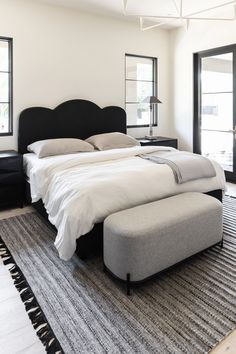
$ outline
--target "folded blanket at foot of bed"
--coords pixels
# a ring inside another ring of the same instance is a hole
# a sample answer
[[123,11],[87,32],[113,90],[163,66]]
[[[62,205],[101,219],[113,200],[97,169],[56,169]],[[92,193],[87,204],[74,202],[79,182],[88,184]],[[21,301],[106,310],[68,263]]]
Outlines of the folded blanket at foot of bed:
[[208,178],[216,176],[216,172],[214,167],[210,160],[200,155],[187,152],[175,151],[168,151],[161,156],[157,153],[151,153],[139,155],[140,157],[148,160],[158,164],[167,164],[172,170],[174,174],[176,182],[180,184],[193,180],[201,178]]

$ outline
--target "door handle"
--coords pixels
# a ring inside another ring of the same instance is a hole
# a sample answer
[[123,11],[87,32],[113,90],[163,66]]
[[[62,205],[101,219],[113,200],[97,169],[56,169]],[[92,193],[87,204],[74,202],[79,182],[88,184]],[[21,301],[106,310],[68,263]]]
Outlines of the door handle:
[[229,132],[234,132],[232,133],[236,134],[236,124],[234,128],[235,129],[229,130],[227,131]]

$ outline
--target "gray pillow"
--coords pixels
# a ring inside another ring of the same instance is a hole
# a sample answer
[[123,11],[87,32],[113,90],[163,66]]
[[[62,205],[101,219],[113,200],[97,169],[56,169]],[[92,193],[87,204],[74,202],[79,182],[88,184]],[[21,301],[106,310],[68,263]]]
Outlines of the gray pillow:
[[42,158],[44,157],[58,155],[67,154],[79,152],[87,152],[94,151],[94,147],[92,145],[85,141],[79,139],[71,138],[61,138],[59,139],[55,139],[41,140],[33,143],[27,146],[28,151],[35,153],[38,157],[38,158]]
[[120,148],[126,148],[136,146],[140,146],[140,143],[134,138],[128,135],[122,133],[116,132],[112,133],[106,133],[102,134],[94,135],[85,140],[92,145],[97,149],[100,150],[106,150]]

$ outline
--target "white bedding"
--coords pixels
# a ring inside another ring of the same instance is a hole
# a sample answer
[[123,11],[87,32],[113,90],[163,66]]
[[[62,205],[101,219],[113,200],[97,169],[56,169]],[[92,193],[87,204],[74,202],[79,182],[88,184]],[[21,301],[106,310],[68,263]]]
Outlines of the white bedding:
[[148,147],[137,147],[56,156],[39,159],[33,154],[24,154],[24,161],[26,172],[30,178],[32,202],[42,199],[49,216],[50,222],[55,225],[58,231],[55,244],[61,258],[67,261],[71,258],[76,248],[76,239],[90,231],[96,223],[101,222],[109,215],[117,211],[184,192],[191,191],[207,192],[211,190],[225,189],[225,181],[224,172],[218,164],[213,161],[216,172],[216,177],[200,179],[177,185],[172,171],[169,166],[156,164],[138,157],[137,154],[159,151],[162,157],[166,150],[176,150],[168,147],[146,146]]
[[36,154],[34,153],[25,153],[23,157],[23,165],[25,174],[29,179],[30,177],[30,172],[32,168],[36,165],[39,160]]

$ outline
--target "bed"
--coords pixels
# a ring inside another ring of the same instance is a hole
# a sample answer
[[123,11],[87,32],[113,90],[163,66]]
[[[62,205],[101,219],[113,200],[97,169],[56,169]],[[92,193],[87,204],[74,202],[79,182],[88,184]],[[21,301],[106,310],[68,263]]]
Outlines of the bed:
[[[38,162],[32,154],[27,154],[27,146],[32,143],[39,140],[55,138],[76,138],[85,139],[91,135],[112,132],[117,132],[126,133],[126,115],[124,110],[119,107],[106,107],[102,109],[92,102],[84,100],[72,100],[63,103],[53,110],[41,107],[28,108],[21,113],[19,121],[19,138],[18,142],[19,152],[23,154],[26,168],[26,175],[30,175],[32,169],[34,169],[35,174],[43,179],[48,173],[48,166],[51,166],[50,171],[55,167],[57,169],[64,165],[66,157],[64,156],[48,159],[47,166],[43,164],[41,168],[42,161]],[[101,165],[104,170],[104,177],[113,174],[113,177],[119,175],[112,172],[117,170],[120,175],[125,171],[124,177],[128,174],[130,179],[126,181],[130,187],[125,186],[124,179],[122,180],[123,186],[123,190],[127,195],[132,189],[132,176],[134,181],[134,171],[138,172],[139,176],[148,168],[155,169],[158,167],[151,166],[149,161],[141,161],[141,159],[136,155],[140,154],[141,149],[150,149],[150,147],[137,147],[120,151],[94,152],[87,157],[83,156],[86,160],[86,168],[89,172],[88,178],[90,178],[91,173],[97,170],[98,175],[102,177],[102,172]],[[153,195],[154,200],[164,198],[170,195],[181,193],[187,191],[199,191],[210,194],[220,199],[222,198],[222,190],[224,187],[224,180],[221,172],[213,179],[190,183],[177,188],[172,181],[172,175],[167,166],[163,166],[161,171],[166,172],[165,178],[164,190],[161,195],[157,187],[156,195]],[[87,227],[88,232],[83,232],[76,242],[77,243],[76,252],[82,259],[89,253],[101,248],[102,244],[103,226],[103,222],[105,215],[101,214],[99,218],[94,222],[95,226],[91,229]],[[70,167],[70,173],[66,170],[60,171],[64,176],[65,183],[74,172],[72,166],[78,163],[81,167],[77,168],[78,176],[77,184],[80,183],[80,175],[85,165],[81,166],[81,155],[75,154],[72,156],[68,156]],[[41,199],[34,196],[34,201],[33,205],[44,217],[48,217]],[[132,194],[136,199],[134,204],[152,201],[149,189],[149,197],[141,202],[141,199],[136,198],[136,194],[141,196],[139,185],[137,185],[137,193],[133,190]],[[114,196],[114,188],[119,189],[120,187],[108,178],[106,181],[107,190]],[[116,208],[124,208],[134,206],[131,204],[123,204],[124,196],[121,201],[117,204]],[[28,201],[31,202],[29,191],[29,179],[26,180],[26,193]],[[140,183],[147,178],[149,178],[149,173],[145,174],[140,179]],[[77,210],[81,210],[81,216],[86,208],[80,204]],[[109,212],[118,210],[110,206]],[[89,195],[90,203],[93,198],[93,194]],[[96,162],[92,154],[96,154]],[[155,176],[150,173],[150,178]],[[52,223],[57,226],[57,221]],[[55,189],[53,183],[51,189]],[[46,208],[50,210],[48,203]],[[51,222],[54,220],[51,214]],[[64,259],[70,259],[66,255]],[[169,178],[170,184],[166,183]],[[81,179],[81,186],[84,180]],[[117,192],[116,199],[119,199]],[[94,208],[91,203],[90,208]],[[134,162],[134,169],[132,166]]]

